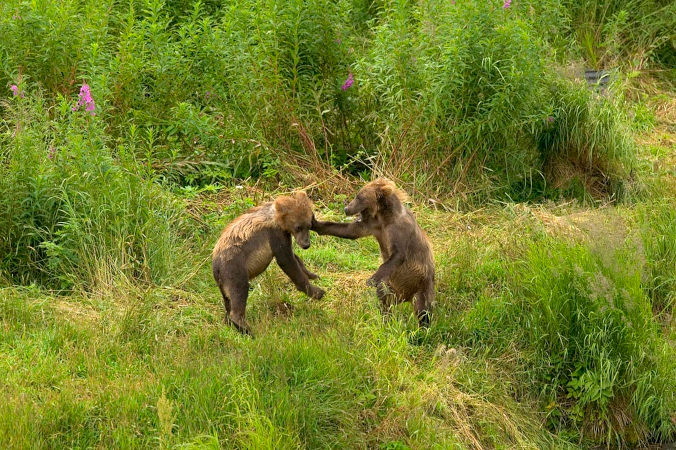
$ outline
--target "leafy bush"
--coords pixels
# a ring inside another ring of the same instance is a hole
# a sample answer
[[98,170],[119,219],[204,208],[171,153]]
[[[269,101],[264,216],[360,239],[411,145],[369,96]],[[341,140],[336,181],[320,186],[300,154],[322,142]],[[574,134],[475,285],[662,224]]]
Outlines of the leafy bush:
[[[495,3],[467,2],[448,2],[402,12],[402,5],[392,9],[375,30],[374,45],[357,67],[364,80],[360,87],[377,115],[378,128],[386,131],[380,151],[385,154],[386,170],[403,174],[408,171],[418,184],[444,178],[453,183],[444,190],[468,191],[468,184],[483,192],[504,189],[517,180],[525,176],[537,165],[537,154],[528,134],[548,116],[544,73],[545,55],[544,46],[527,23],[510,10]],[[411,159],[415,160],[419,175],[411,166]],[[400,161],[410,166],[392,166]]]
[[[569,157],[573,140],[578,148],[593,137],[594,170],[610,175],[618,186],[627,175],[620,168],[629,149],[622,134],[615,133],[624,119],[616,109],[603,106],[580,86],[567,84],[549,68],[562,53],[560,40],[570,25],[564,6],[554,0],[542,3],[478,2],[473,1],[412,3],[404,0],[387,3],[335,2],[324,0],[266,1],[239,0],[226,6],[210,0],[187,5],[157,0],[137,0],[125,3],[78,0],[33,5],[15,0],[0,5],[2,27],[7,30],[0,42],[1,67],[0,85],[21,79],[43,90],[47,107],[58,104],[60,96],[74,96],[83,78],[96,90],[107,137],[123,144],[170,183],[197,185],[248,177],[292,180],[304,171],[337,168],[357,175],[375,169],[430,191],[453,192],[481,200],[491,197],[525,198],[548,191],[536,186],[548,170],[543,164],[553,152]],[[547,156],[542,154],[543,133],[548,136]]]
[[176,233],[182,228],[181,205],[169,197],[150,179],[144,180],[133,172],[140,169],[120,146],[118,157],[127,164],[115,164],[107,145],[104,125],[98,116],[81,109],[73,111],[75,101],[62,97],[58,106],[49,111],[42,95],[29,91],[21,84],[25,97],[17,96],[8,106],[8,120],[4,122],[13,133],[4,139],[0,163],[0,243],[2,257],[0,267],[4,277],[16,283],[40,282],[55,288],[103,288],[123,278],[159,283],[177,276],[181,242]]
[[418,185],[429,184],[440,190],[520,199],[547,194],[562,187],[553,168],[561,162],[590,179],[583,186],[583,194],[619,198],[633,166],[635,149],[626,130],[621,97],[613,91],[603,98],[590,91],[585,85],[567,80],[546,68],[551,64],[548,46],[535,29],[551,27],[552,18],[531,24],[522,11],[484,2],[449,2],[418,9],[398,6],[382,14],[370,51],[357,65],[361,77],[360,98],[366,98],[379,129],[385,130],[379,149],[382,171],[392,173]]

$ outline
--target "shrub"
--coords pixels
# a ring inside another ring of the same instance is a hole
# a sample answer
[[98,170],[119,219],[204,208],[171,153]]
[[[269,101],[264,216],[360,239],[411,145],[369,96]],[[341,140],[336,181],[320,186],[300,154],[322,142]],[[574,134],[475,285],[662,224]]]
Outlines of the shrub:
[[[393,8],[375,30],[374,44],[369,54],[358,63],[357,70],[364,80],[360,88],[377,114],[378,128],[384,130],[381,148],[386,171],[393,171],[405,178],[407,171],[417,184],[447,179],[448,185],[437,186],[439,190],[466,192],[472,188],[485,194],[505,189],[536,168],[537,154],[529,134],[548,116],[544,79],[545,47],[525,21],[512,11],[495,2],[461,2],[430,5],[409,11]],[[411,161],[421,170],[417,174]]]
[[[382,14],[370,52],[358,62],[357,71],[361,78],[360,97],[383,133],[379,150],[380,170],[435,190],[468,194],[480,199],[491,197],[521,199],[562,191],[555,168],[561,163],[584,176],[583,195],[619,198],[634,163],[635,149],[626,130],[621,97],[614,90],[601,97],[583,85],[568,80],[547,68],[552,64],[548,46],[522,11],[515,7],[483,2],[449,2],[416,8],[396,3]],[[551,26],[545,19],[534,24],[538,29]]]
[[551,116],[547,118],[546,125],[537,130],[535,136],[542,164],[541,169],[552,188],[564,190],[569,188],[572,180],[576,177],[581,180],[585,194],[598,198],[606,195],[615,200],[622,199],[633,187],[628,183],[631,173],[637,168],[636,147],[630,135],[622,105],[622,96],[611,93],[607,96],[599,96],[578,83],[554,78],[549,86],[552,106]]
[[145,180],[134,174],[140,168],[132,162],[127,166],[115,164],[107,145],[104,125],[98,116],[84,110],[72,111],[75,101],[62,97],[57,108],[49,110],[41,94],[22,84],[20,89],[29,91],[24,99],[17,96],[8,107],[8,119],[4,123],[14,133],[5,139],[0,167],[0,242],[1,253],[0,268],[5,278],[15,283],[39,282],[54,288],[78,288],[91,289],[107,286],[124,278],[159,283],[177,276],[181,242],[176,232],[182,228],[181,207],[150,180]]
[[123,144],[170,183],[197,185],[248,177],[289,180],[305,172],[333,167],[358,175],[374,169],[429,191],[460,193],[469,199],[526,198],[546,192],[542,185],[543,162],[556,152],[569,157],[593,137],[593,170],[613,178],[611,191],[621,184],[628,172],[619,168],[627,151],[624,134],[616,132],[624,119],[615,107],[601,106],[583,87],[567,84],[549,70],[563,45],[559,42],[570,24],[561,2],[431,2],[415,4],[404,0],[386,3],[338,2],[307,0],[254,2],[241,0],[223,6],[211,0],[189,6],[158,0],[137,0],[125,3],[83,0],[33,5],[13,0],[0,6],[2,28],[8,30],[0,41],[3,69],[0,81],[10,84],[21,77],[42,88],[48,108],[59,103],[58,96],[74,96],[82,77],[96,87],[107,137]]

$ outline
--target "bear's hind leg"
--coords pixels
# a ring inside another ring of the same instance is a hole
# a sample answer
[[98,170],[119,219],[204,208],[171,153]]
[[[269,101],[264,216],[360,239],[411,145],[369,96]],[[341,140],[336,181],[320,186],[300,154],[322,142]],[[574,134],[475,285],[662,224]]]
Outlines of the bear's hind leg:
[[252,335],[251,330],[246,320],[246,308],[249,286],[248,273],[245,266],[237,266],[233,265],[221,274],[219,286],[223,297],[226,315],[226,321],[235,327],[241,334]]
[[434,300],[434,283],[428,283],[425,287],[416,293],[414,297],[413,305],[420,327],[428,328],[430,324],[430,318],[433,300]]
[[394,295],[389,286],[382,282],[377,284],[376,290],[378,298],[380,302],[380,308],[382,316],[385,321],[389,320],[391,313],[391,308],[395,298]]
[[245,282],[239,281],[236,285],[229,289],[230,306],[229,317],[230,321],[241,334],[252,335],[251,329],[246,321],[246,305],[248,296],[249,284],[248,280],[244,281]]
[[230,306],[230,300],[227,295],[223,287],[219,285],[219,289],[222,295],[225,311],[225,315],[226,321],[228,321],[231,307]]

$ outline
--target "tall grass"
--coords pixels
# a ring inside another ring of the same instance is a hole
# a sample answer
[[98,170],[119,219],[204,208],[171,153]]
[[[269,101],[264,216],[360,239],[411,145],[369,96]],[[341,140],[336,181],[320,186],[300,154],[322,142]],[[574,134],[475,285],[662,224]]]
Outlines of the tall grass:
[[633,176],[637,175],[638,166],[636,154],[636,145],[632,139],[623,108],[621,95],[609,98],[599,98],[590,90],[576,88],[570,81],[558,80],[550,86],[552,97],[552,116],[547,119],[548,124],[537,131],[536,138],[545,178],[550,183],[545,189],[558,188],[568,196],[575,197],[575,183],[582,189],[583,195],[590,195],[595,198],[602,197],[604,193],[610,198],[617,200],[625,198],[637,189],[630,181]]
[[1,250],[0,268],[4,278],[14,283],[41,283],[56,289],[85,289],[90,291],[108,288],[118,282],[131,281],[162,283],[180,276],[182,263],[177,258],[184,245],[179,237],[182,227],[182,205],[164,192],[149,178],[145,180],[135,173],[141,168],[120,146],[117,161],[113,159],[103,121],[83,110],[72,111],[75,100],[62,97],[57,107],[49,108],[40,91],[30,90],[21,84],[25,97],[18,96],[5,105],[7,133],[0,158],[0,246]]
[[642,224],[642,235],[646,256],[646,287],[656,313],[665,313],[669,314],[673,312],[676,300],[676,244],[676,210],[672,202],[668,201],[649,203],[641,208]]
[[[546,119],[544,65],[543,43],[536,38],[527,23],[496,3],[465,2],[430,4],[414,7],[401,2],[384,12],[381,23],[375,29],[374,45],[357,67],[364,80],[360,87],[374,112],[381,134],[382,171],[400,174],[407,181],[422,185],[431,181],[441,190],[468,191],[472,189],[483,192],[508,189],[512,183],[525,176],[537,165],[537,152],[529,141],[529,133]],[[448,181],[440,185],[441,178]]]
[[[99,296],[52,296],[36,287],[0,289],[0,352],[10,364],[0,365],[0,374],[7,382],[0,408],[0,438],[17,448],[77,446],[169,447],[198,446],[276,448],[501,448],[577,448],[577,442],[627,446],[670,440],[674,435],[674,348],[660,333],[630,248],[599,255],[582,243],[573,244],[546,236],[538,221],[520,211],[516,217],[502,210],[461,216],[418,210],[421,221],[429,229],[437,250],[438,302],[431,330],[417,330],[408,304],[397,307],[391,320],[382,322],[374,295],[362,285],[378,264],[376,243],[317,237],[303,258],[320,273],[329,295],[320,303],[308,302],[291,288],[283,288],[286,278],[276,267],[254,282],[247,313],[260,338],[250,341],[223,325],[223,308],[207,266],[183,289],[153,287],[128,290],[122,297],[111,291]],[[281,300],[297,305],[292,315],[280,314],[274,305]],[[517,223],[522,232],[518,237],[511,232]]]
[[674,45],[676,17],[676,6],[673,2],[656,0],[604,1],[594,0],[581,2],[565,0],[561,2],[568,12],[581,53],[591,67],[601,68],[618,64],[621,60],[628,60],[636,68],[649,68],[668,67],[676,61],[676,49]]
[[544,391],[556,402],[551,411],[553,418],[558,403],[573,402],[566,419],[582,424],[586,432],[599,439],[611,443],[619,443],[633,438],[644,439],[649,432],[651,438],[666,438],[676,431],[670,417],[676,398],[659,393],[673,391],[673,364],[660,357],[662,352],[673,353],[673,349],[661,341],[653,320],[649,301],[641,288],[639,268],[629,263],[618,268],[606,267],[585,249],[558,245],[545,245],[545,252],[540,244],[529,253],[523,273],[530,281],[521,278],[527,299],[525,314],[521,322],[527,342],[536,342],[538,361],[546,361],[541,374]]
[[502,262],[506,269],[502,288],[492,297],[482,298],[463,320],[467,342],[500,355],[510,351],[510,346],[517,345],[520,371],[530,392],[541,400],[551,430],[574,430],[586,439],[618,446],[656,441],[669,441],[676,433],[672,417],[676,402],[674,382],[674,349],[663,337],[653,317],[651,302],[643,289],[640,266],[634,263],[635,254],[628,249],[605,249],[613,254],[610,258],[597,255],[584,246],[545,238],[536,238],[513,263]]
[[[266,321],[266,339],[241,339],[222,325],[220,304],[197,296],[184,297],[176,307],[175,292],[147,291],[139,298],[87,300],[81,298],[37,300],[42,294],[36,289],[1,289],[0,314],[4,323],[0,331],[0,351],[13,365],[0,365],[0,373],[7,382],[0,404],[0,438],[12,448],[55,448],[67,446],[94,446],[132,448],[198,448],[202,446],[234,448],[440,448],[492,448],[503,445],[517,445],[521,448],[577,448],[539,428],[534,414],[514,402],[503,388],[484,391],[472,382],[478,374],[488,380],[493,376],[478,362],[466,362],[440,354],[436,357],[411,345],[404,323],[383,326],[375,306],[363,315],[340,315],[340,322],[321,315],[318,305],[300,305],[292,318],[272,317],[271,312],[255,308],[258,319]],[[256,303],[265,299],[255,292]]]

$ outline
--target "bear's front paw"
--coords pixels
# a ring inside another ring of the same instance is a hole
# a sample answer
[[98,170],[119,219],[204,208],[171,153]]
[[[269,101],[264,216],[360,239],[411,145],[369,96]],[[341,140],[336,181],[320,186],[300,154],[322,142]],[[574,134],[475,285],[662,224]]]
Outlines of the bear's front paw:
[[324,290],[320,288],[315,286],[311,286],[310,291],[310,297],[317,300],[322,299],[325,293],[325,291]]
[[370,287],[376,287],[384,281],[377,277],[375,275],[373,276],[372,276],[367,280],[366,285]]

